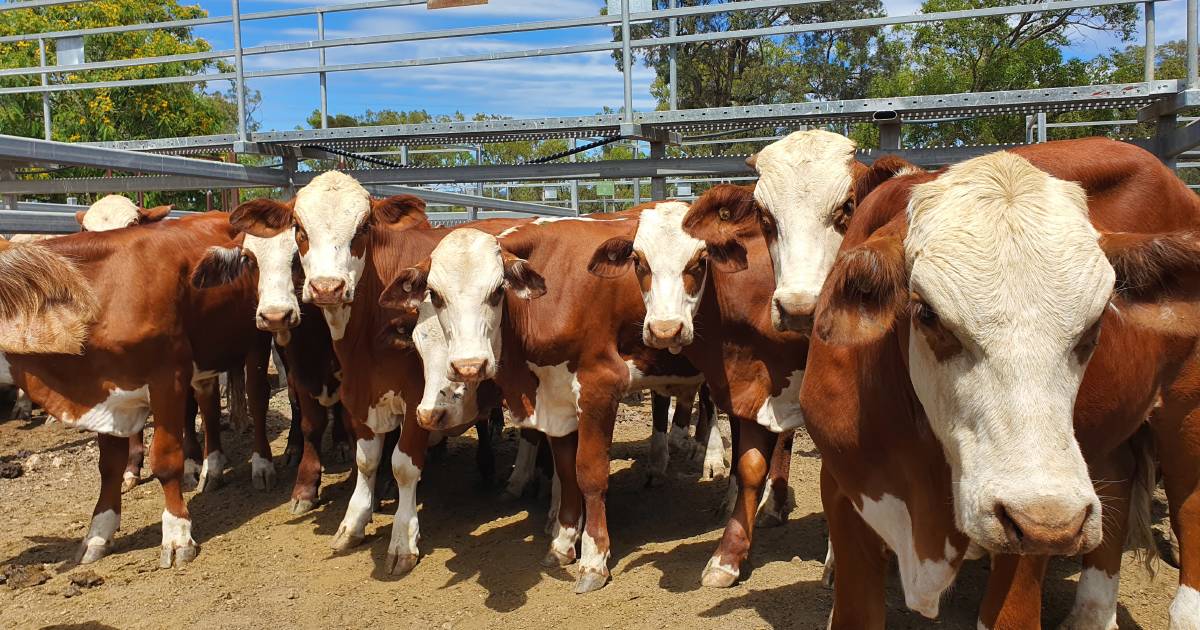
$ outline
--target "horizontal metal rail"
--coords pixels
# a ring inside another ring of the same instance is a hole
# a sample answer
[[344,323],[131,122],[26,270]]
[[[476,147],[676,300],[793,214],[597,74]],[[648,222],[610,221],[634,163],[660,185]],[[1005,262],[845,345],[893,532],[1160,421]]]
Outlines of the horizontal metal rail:
[[81,3],[87,0],[23,0],[25,1],[0,3],[0,12],[7,11],[38,8]]
[[505,200],[465,194],[432,190],[422,188],[394,185],[367,185],[367,190],[373,194],[380,195],[410,194],[421,198],[428,202],[468,207],[484,208],[514,212],[529,215],[562,216],[576,216],[572,210],[534,203]]

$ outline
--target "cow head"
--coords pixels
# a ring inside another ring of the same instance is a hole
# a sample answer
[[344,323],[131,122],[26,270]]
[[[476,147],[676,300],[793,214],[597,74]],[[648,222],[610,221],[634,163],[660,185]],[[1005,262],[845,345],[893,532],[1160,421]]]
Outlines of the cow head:
[[352,177],[336,170],[320,174],[299,191],[294,199],[286,203],[268,199],[258,199],[240,205],[231,215],[230,222],[237,228],[251,235],[268,238],[294,226],[296,243],[306,278],[302,291],[303,300],[327,308],[344,306],[353,302],[355,288],[362,275],[371,226],[394,225],[409,221],[424,221],[424,202],[412,195],[399,195],[380,200],[374,198]]
[[1014,154],[1002,152],[961,163],[933,181],[913,187],[907,213],[838,257],[823,296],[815,333],[832,343],[867,343],[879,340],[895,326],[901,326],[911,383],[951,468],[956,524],[983,548],[1000,553],[1074,554],[1094,548],[1101,536],[1101,509],[1074,433],[1074,403],[1088,362],[1099,340],[1101,316],[1114,292],[1114,273],[1089,220],[1085,192],[1077,184],[1054,179]]
[[474,383],[494,377],[501,344],[501,322],[506,291],[524,299],[532,299],[545,294],[545,280],[524,260],[502,250],[496,237],[471,228],[463,228],[450,232],[434,249],[429,259],[420,265],[402,271],[380,297],[380,305],[391,308],[417,308],[427,296],[437,315],[448,344],[448,378],[452,381]]
[[75,216],[83,231],[91,231],[96,232],[113,230],[134,225],[157,222],[166,217],[174,207],[167,205],[150,208],[140,208],[132,200],[120,195],[110,194],[93,203],[87,210],[76,211]]
[[258,270],[256,324],[259,329],[281,335],[286,339],[286,332],[300,323],[300,309],[296,294],[293,274],[297,248],[293,230],[287,229],[270,238],[260,238],[247,233],[225,247],[211,247],[193,271],[191,283],[199,289],[227,284],[236,280],[241,274]]
[[704,241],[694,238],[683,230],[683,219],[689,209],[687,204],[670,200],[642,210],[633,238],[618,236],[601,243],[587,267],[592,274],[608,278],[619,276],[632,267],[636,274],[647,310],[643,325],[643,341],[648,347],[671,350],[676,353],[694,340],[694,317],[698,308],[707,277],[707,264],[722,264],[724,260],[710,255]]
[[472,423],[479,414],[477,394],[478,384],[449,380],[450,368],[447,341],[437,317],[437,311],[427,299],[420,304],[417,323],[412,332],[413,344],[421,357],[424,375],[424,387],[421,400],[417,408],[417,419],[422,428],[432,431],[451,431],[466,424]]

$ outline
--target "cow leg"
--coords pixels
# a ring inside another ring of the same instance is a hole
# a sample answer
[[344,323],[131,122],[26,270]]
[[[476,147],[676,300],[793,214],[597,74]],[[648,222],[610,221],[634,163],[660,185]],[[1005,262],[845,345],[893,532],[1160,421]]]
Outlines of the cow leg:
[[742,562],[748,557],[759,500],[767,476],[769,455],[776,440],[771,432],[752,420],[741,420],[736,455],[738,492],[732,515],[727,524],[720,544],[702,573],[702,585],[712,587],[729,587],[738,579]]
[[275,472],[266,426],[268,401],[270,397],[270,386],[267,373],[270,345],[269,337],[248,353],[245,363],[245,383],[249,412],[254,424],[254,444],[251,459],[252,485],[256,490],[271,490],[275,482]]
[[721,419],[711,398],[707,385],[702,385],[698,396],[699,404],[698,419],[696,425],[695,441],[701,447],[696,449],[695,457],[702,457],[701,479],[706,480],[730,477],[730,466],[725,452],[730,442],[731,427],[727,421]]
[[[984,630],[996,630],[1040,628],[1042,584],[1048,561],[1048,556],[993,555],[985,594],[978,620],[977,627]],[[839,556],[838,579],[842,568],[841,560]]]
[[492,410],[492,415],[487,419],[478,420],[475,424],[477,438],[476,462],[483,486],[487,488],[493,487],[495,480],[495,454],[492,439],[491,425],[494,420],[494,414],[499,408]]
[[349,420],[341,403],[337,401],[331,408],[333,426],[331,432],[334,460],[343,463],[349,462],[351,450],[351,437],[353,433]]
[[128,439],[105,434],[98,434],[97,439],[99,446],[99,468],[101,481],[100,494],[94,510],[89,531],[84,537],[75,558],[76,562],[83,564],[91,563],[109,554],[112,539],[120,524],[122,475],[128,450]]
[[26,392],[23,389],[17,388],[17,395],[12,408],[11,419],[26,421],[32,420],[33,405],[32,401]]
[[296,389],[289,382],[288,393],[291,415],[287,443],[284,451],[285,465],[291,469],[300,465],[304,453],[306,436],[302,424],[302,419],[304,412],[301,407]]
[[321,444],[328,419],[327,410],[305,388],[293,387],[300,410],[298,418],[302,454],[298,466],[290,504],[291,513],[299,515],[312,510],[318,498],[322,472],[321,453]]
[[829,630],[882,630],[885,626],[885,581],[888,565],[888,557],[883,542],[858,513],[850,499],[841,494],[833,477],[823,466],[821,473],[821,494],[828,525],[830,551],[837,559],[837,570],[834,574],[834,602],[828,626]]
[[220,487],[224,469],[228,463],[228,458],[224,455],[221,443],[220,402],[218,381],[216,377],[194,380],[192,384],[204,426],[205,437],[204,458],[200,471],[197,490],[201,492],[214,490]]
[[796,505],[795,494],[789,483],[790,468],[795,431],[785,431],[777,436],[770,464],[769,480],[760,503],[756,524],[760,527],[775,527],[784,525],[791,511]]
[[578,433],[574,432],[564,437],[548,437],[555,468],[554,487],[558,489],[557,497],[552,497],[552,504],[551,508],[554,513],[549,523],[549,533],[552,539],[549,550],[542,560],[542,565],[548,567],[569,565],[577,559],[576,545],[583,522],[583,505],[578,483],[576,458],[578,445]]
[[521,430],[519,434],[516,457],[504,493],[508,498],[520,498],[536,472],[536,463],[539,440],[543,438],[537,432],[529,430]]
[[[376,477],[376,484],[374,490],[374,502],[373,507],[374,511],[382,511],[382,503],[390,498],[394,497],[397,490],[395,486],[394,476],[383,475]],[[398,427],[396,430],[390,431],[383,437],[383,445],[381,454],[389,454],[393,452],[400,440],[400,430]]]
[[681,453],[690,458],[695,455],[696,446],[690,438],[690,432],[692,417],[692,411],[696,394],[695,392],[690,392],[675,397],[675,405],[670,415],[672,420],[669,437],[669,444],[671,451]]
[[345,515],[331,544],[334,551],[345,551],[359,544],[365,537],[365,529],[372,517],[374,505],[374,493],[376,473],[383,450],[384,437],[373,432],[367,427],[352,420],[356,437],[356,459],[357,473],[354,491],[350,499]]
[[226,392],[228,400],[228,412],[231,429],[244,434],[249,427],[249,420],[253,415],[248,416],[246,372],[240,368],[226,371]]
[[143,466],[145,453],[144,440],[144,429],[128,437],[127,461],[122,480],[121,493],[127,492],[137,486],[140,482],[141,470]]
[[1172,529],[1178,541],[1179,547],[1180,584],[1169,611],[1170,630],[1200,630],[1200,408],[1185,415],[1157,413],[1151,423],[1155,436],[1156,447],[1163,473],[1163,481],[1168,499]]
[[415,567],[419,559],[418,542],[420,538],[416,495],[417,487],[425,461],[426,450],[430,433],[418,425],[414,411],[417,404],[409,404],[399,442],[391,457],[391,464],[398,491],[397,504],[385,567],[391,575],[405,575]]
[[650,442],[650,451],[647,482],[646,486],[658,486],[666,479],[666,473],[669,462],[668,437],[667,432],[670,420],[669,416],[671,401],[670,397],[651,391],[652,415],[652,434]]
[[[578,428],[579,441],[576,458],[578,486],[583,495],[585,523],[582,535],[579,575],[575,587],[576,594],[594,591],[604,586],[610,577],[608,563],[611,553],[606,511],[606,496],[609,482],[610,454],[618,401],[624,385],[615,378],[610,382],[602,378],[581,384],[579,399],[580,416]],[[567,481],[562,479],[562,491],[567,492]]]
[[[1096,549],[1083,556],[1083,566],[1072,610],[1058,630],[1117,630],[1116,619],[1121,560],[1131,522],[1139,520],[1140,515],[1131,511],[1131,497],[1137,467],[1131,451],[1123,446],[1102,461],[1092,465],[1089,472],[1092,478],[1106,481],[1095,482],[1095,488],[1107,517],[1103,519],[1103,535],[1101,543]],[[1149,521],[1144,519],[1148,534]],[[1146,511],[1150,507],[1147,494]]]
[[196,489],[199,483],[203,452],[196,431],[196,421],[199,411],[194,391],[189,387],[185,395],[187,400],[183,428],[184,468],[184,473],[182,484],[184,491],[190,491]]
[[[150,390],[151,408],[156,425],[151,444],[151,465],[164,490],[165,507],[162,517],[162,544],[159,565],[164,568],[181,565],[194,559],[199,550],[191,534],[191,519],[183,498],[181,484],[184,468],[184,458],[181,440],[187,407],[186,400],[186,385],[181,381],[159,391],[152,385]],[[214,378],[212,390],[216,391]]]

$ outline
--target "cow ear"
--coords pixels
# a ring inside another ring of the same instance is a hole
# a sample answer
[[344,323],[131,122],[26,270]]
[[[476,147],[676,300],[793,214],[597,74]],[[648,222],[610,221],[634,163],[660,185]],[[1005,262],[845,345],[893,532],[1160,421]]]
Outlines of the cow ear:
[[721,243],[706,243],[706,252],[711,263],[717,270],[727,273],[735,273],[745,270],[748,266],[748,256],[746,248],[736,239],[729,239]]
[[588,266],[588,271],[594,275],[604,278],[614,278],[619,276],[630,267],[633,259],[633,242],[625,237],[613,237],[600,245],[596,250]]
[[547,292],[544,278],[537,272],[527,260],[519,258],[507,252],[503,252],[504,280],[507,288],[513,291],[517,297],[528,300],[539,298]]
[[88,210],[77,210],[74,214],[76,220],[82,228],[87,211]]
[[427,259],[419,265],[402,270],[383,292],[379,297],[378,304],[385,308],[401,310],[401,309],[416,310],[424,300],[427,294],[427,279],[429,268],[429,260]]
[[896,319],[908,303],[907,294],[908,279],[902,238],[892,235],[872,237],[865,242],[841,253],[835,262],[818,305],[814,328],[819,338],[827,343],[842,345],[860,345],[878,341],[894,327]]
[[174,209],[173,205],[164,205],[151,208],[139,208],[138,211],[139,216],[138,223],[143,224],[157,222],[167,217],[170,212]]
[[380,199],[372,199],[372,216],[378,223],[389,225],[412,222],[417,223],[426,220],[425,210],[426,206],[425,201],[413,195],[403,194]]
[[293,202],[283,203],[271,199],[261,198],[246,202],[238,206],[229,217],[230,224],[236,229],[260,238],[270,238],[279,234],[294,224]]
[[705,193],[691,205],[683,221],[683,229],[694,238],[705,241],[710,259],[719,270],[727,272],[741,271],[746,268],[746,249],[741,240],[760,231],[761,211],[755,199],[753,186],[739,186],[723,184],[714,187]]
[[1172,335],[1190,336],[1200,333],[1200,233],[1191,231],[1153,234],[1127,233],[1107,233],[1100,238],[1100,245],[1115,272],[1115,286],[1114,305],[1123,318],[1135,325]]
[[204,289],[221,286],[234,282],[244,273],[252,272],[256,267],[256,262],[252,255],[241,247],[236,245],[231,247],[210,247],[194,269],[191,276],[191,283],[194,288]]

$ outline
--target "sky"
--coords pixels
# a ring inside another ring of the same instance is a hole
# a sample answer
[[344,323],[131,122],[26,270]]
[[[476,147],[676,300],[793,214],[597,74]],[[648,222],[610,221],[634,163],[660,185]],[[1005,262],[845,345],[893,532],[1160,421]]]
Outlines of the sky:
[[[433,114],[485,112],[520,118],[593,114],[605,107],[619,108],[623,102],[622,75],[607,52],[547,57],[328,74],[327,85],[329,112],[359,114],[369,109],[426,110]],[[421,31],[490,24],[503,24],[597,15],[606,0],[491,0],[490,5],[429,11],[422,5],[330,14],[325,17],[326,39]],[[499,51],[611,41],[610,30],[602,26],[500,36],[487,36],[327,49],[327,64],[482,54]],[[262,103],[255,115],[264,130],[282,130],[305,126],[305,118],[320,105],[317,75],[249,79],[248,86],[262,93]],[[316,39],[316,17],[311,15],[294,18],[250,21],[243,24],[244,47]],[[1157,40],[1163,42],[1184,37],[1186,3],[1179,0],[1157,4]],[[1067,54],[1086,59],[1123,44],[1114,37],[1089,31],[1075,33]],[[245,57],[246,70],[317,65],[316,51]],[[261,11],[348,3],[355,0],[241,0],[242,15]],[[656,106],[649,89],[654,77],[650,69],[635,64],[633,76],[634,110],[650,110]],[[228,24],[196,28],[196,34],[210,41],[215,49],[232,49],[232,29]],[[889,16],[918,12],[921,0],[884,0]],[[198,0],[211,16],[231,13],[230,0]],[[1134,40],[1142,42],[1140,31]]]

